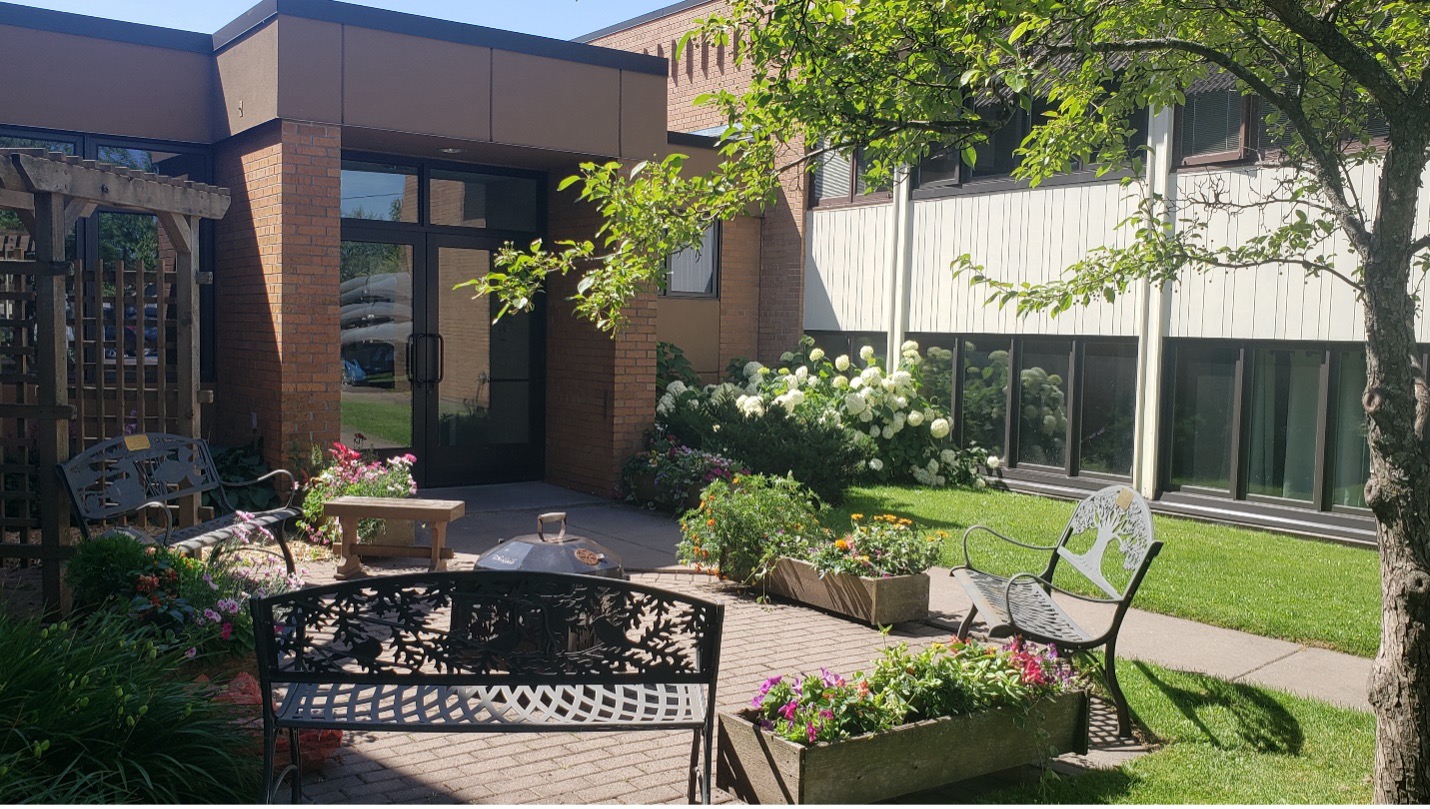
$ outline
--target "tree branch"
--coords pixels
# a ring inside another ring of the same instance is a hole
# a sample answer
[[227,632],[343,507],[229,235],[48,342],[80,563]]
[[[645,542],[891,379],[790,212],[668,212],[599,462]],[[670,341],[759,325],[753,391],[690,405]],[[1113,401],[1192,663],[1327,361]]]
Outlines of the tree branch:
[[1291,31],[1314,45],[1325,57],[1345,70],[1350,77],[1364,85],[1387,112],[1398,115],[1410,100],[1405,90],[1366,49],[1349,39],[1332,20],[1319,18],[1310,13],[1301,0],[1264,0],[1264,5]]

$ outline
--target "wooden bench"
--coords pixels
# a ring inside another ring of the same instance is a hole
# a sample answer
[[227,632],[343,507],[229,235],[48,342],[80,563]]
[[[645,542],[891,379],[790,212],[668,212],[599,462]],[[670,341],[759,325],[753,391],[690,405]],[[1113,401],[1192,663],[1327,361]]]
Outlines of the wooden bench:
[[[206,442],[173,434],[150,433],[123,436],[95,445],[58,466],[84,538],[118,529],[193,556],[235,536],[239,525],[268,529],[274,534],[289,572],[295,572],[295,562],[284,537],[283,524],[301,513],[291,507],[297,483],[291,473],[280,468],[251,481],[232,482],[221,480]],[[261,485],[282,477],[290,483],[284,506],[240,518],[224,490]],[[173,511],[186,502],[193,503],[206,492],[212,496],[216,517],[185,527],[176,527]],[[162,517],[162,533],[134,525],[157,511]]]
[[[251,600],[254,626],[273,630],[255,632],[264,715],[264,797],[271,802],[285,777],[291,777],[292,803],[302,800],[298,730],[337,729],[360,732],[559,732],[687,729],[693,731],[688,796],[710,802],[711,750],[723,606],[616,579],[546,573],[476,570],[420,573],[354,580]],[[275,775],[275,746],[280,730],[288,735],[291,762]]]
[[[339,565],[334,576],[340,580],[364,575],[360,556],[400,557],[430,554],[429,571],[445,570],[445,560],[454,557],[453,551],[445,547],[447,523],[464,515],[466,504],[462,501],[352,496],[342,496],[324,504],[323,517],[340,519],[342,530]],[[362,519],[398,520],[429,523],[432,528],[432,543],[429,549],[408,545],[370,543],[358,544],[358,526]]]
[[[1114,485],[1099,490],[1078,504],[1057,542],[1049,546],[1020,542],[983,525],[972,525],[963,536],[964,565],[950,570],[973,603],[957,631],[957,638],[967,638],[977,614],[984,614],[990,635],[1009,633],[1071,652],[1105,647],[1104,678],[1117,709],[1120,736],[1130,736],[1130,709],[1117,681],[1115,649],[1118,632],[1133,598],[1163,544],[1155,540],[1151,514],[1143,498],[1129,487]],[[1007,577],[976,568],[970,553],[969,539],[979,531],[1021,548],[1051,552],[1041,573],[1021,572]],[[1110,622],[1105,628],[1093,631],[1082,626],[1053,599],[1054,590],[1070,599],[1113,606]],[[1107,597],[1091,597],[1068,591],[1052,583],[1060,561]],[[1071,542],[1084,549],[1075,552]]]

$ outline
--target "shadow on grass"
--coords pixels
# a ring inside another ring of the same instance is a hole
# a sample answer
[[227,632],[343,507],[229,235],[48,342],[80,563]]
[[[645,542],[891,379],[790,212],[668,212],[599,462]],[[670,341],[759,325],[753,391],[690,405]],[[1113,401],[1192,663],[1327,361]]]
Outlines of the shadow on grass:
[[1196,729],[1198,736],[1175,739],[1181,742],[1201,742],[1224,750],[1249,749],[1258,753],[1299,755],[1306,740],[1300,723],[1288,710],[1262,689],[1201,675],[1181,675],[1194,682],[1194,689],[1175,685],[1143,663],[1132,664],[1151,686],[1162,693],[1173,707]]

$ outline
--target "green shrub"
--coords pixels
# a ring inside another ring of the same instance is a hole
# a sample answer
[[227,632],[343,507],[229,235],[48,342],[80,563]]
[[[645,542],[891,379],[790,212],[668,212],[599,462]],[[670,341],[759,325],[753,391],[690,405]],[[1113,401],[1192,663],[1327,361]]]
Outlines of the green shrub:
[[235,706],[213,701],[211,693],[178,674],[183,652],[129,636],[127,617],[102,611],[79,624],[42,627],[38,621],[12,619],[0,612],[0,789],[0,803],[252,803],[259,797],[260,755],[255,739],[237,728],[243,716]]
[[729,479],[736,474],[748,472],[741,464],[719,455],[683,445],[671,436],[649,432],[646,439],[646,449],[629,459],[623,469],[623,481],[628,491],[628,499],[644,507],[677,513],[686,510],[691,495],[715,479]]
[[136,572],[146,565],[150,560],[144,546],[132,536],[113,532],[81,543],[66,567],[66,578],[73,591],[73,603],[76,610],[86,613],[99,609],[109,600],[122,598],[126,607],[132,594]]
[[777,407],[752,415],[743,414],[731,398],[711,398],[702,402],[700,407],[679,406],[663,416],[659,426],[682,443],[741,462],[753,473],[778,476],[792,475],[824,501],[836,504],[843,501],[845,490],[859,480],[873,451],[872,443],[866,435],[810,413],[789,414]]
[[657,363],[657,395],[666,390],[671,382],[678,381],[687,386],[696,387],[701,386],[701,378],[680,347],[674,343],[661,341],[657,343],[656,357]]
[[840,573],[873,578],[918,574],[936,564],[942,549],[942,541],[949,537],[946,531],[924,532],[917,529],[912,520],[891,514],[870,515],[853,514],[850,531],[842,536],[808,544],[798,558],[808,562],[823,576],[828,573]]
[[724,577],[743,583],[751,583],[763,576],[777,557],[804,546],[810,538],[825,534],[820,522],[821,503],[793,478],[743,474],[728,481],[716,480],[707,487],[700,506],[687,512],[681,520],[682,539],[677,548],[680,561],[700,567],[716,567]]

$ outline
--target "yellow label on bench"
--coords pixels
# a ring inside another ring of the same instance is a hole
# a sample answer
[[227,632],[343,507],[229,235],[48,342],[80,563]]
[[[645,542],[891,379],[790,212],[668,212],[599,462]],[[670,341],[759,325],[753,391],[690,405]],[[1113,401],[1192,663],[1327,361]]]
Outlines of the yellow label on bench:
[[1133,502],[1133,497],[1134,493],[1131,489],[1124,487],[1120,491],[1116,500],[1116,505],[1123,510],[1127,510]]
[[151,443],[147,435],[139,434],[133,435],[125,436],[124,441],[126,448],[130,451],[134,451],[145,450],[151,448]]

